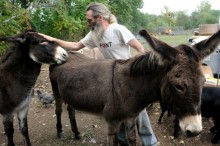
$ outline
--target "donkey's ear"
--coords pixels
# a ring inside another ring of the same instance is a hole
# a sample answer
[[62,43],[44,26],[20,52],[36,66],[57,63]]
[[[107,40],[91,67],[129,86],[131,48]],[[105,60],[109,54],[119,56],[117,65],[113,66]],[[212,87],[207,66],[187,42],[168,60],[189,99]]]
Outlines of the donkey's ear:
[[21,36],[17,37],[17,36],[13,37],[6,37],[0,38],[0,41],[15,42],[22,43],[26,41],[26,38]]
[[196,49],[197,49],[200,55],[200,60],[204,59],[206,57],[211,54],[211,53],[215,51],[215,50],[218,46],[220,43],[220,30],[214,34],[208,39],[202,41],[192,46]]
[[162,58],[166,59],[170,61],[172,61],[176,60],[177,54],[176,49],[172,47],[166,43],[161,41],[158,39],[154,37],[151,37],[149,33],[144,29],[142,30],[140,30],[139,33],[149,44],[152,48],[153,49],[157,52],[162,56]]

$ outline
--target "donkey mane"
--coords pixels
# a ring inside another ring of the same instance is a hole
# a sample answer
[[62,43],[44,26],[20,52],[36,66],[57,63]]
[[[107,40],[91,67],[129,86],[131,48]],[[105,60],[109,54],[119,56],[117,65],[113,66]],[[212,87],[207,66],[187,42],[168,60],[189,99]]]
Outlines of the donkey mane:
[[[156,72],[157,70],[161,70],[162,72],[161,68],[162,70],[161,66],[162,67],[159,63],[159,60],[156,53],[153,51],[148,51],[150,52],[146,52],[146,53],[136,57],[132,58],[131,60],[130,75],[135,77],[136,76],[142,76]],[[164,66],[163,64],[163,70],[165,70],[168,68],[166,67],[172,65],[171,64]]]

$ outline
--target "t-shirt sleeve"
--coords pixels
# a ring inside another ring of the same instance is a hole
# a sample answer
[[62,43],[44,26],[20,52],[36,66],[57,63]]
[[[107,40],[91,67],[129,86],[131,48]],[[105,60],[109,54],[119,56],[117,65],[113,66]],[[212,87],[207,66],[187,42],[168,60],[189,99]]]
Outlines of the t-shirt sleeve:
[[121,37],[125,44],[126,44],[131,40],[135,38],[135,37],[125,26],[121,25],[119,30]]
[[84,38],[79,41],[86,47],[90,49],[97,47],[96,46],[93,40],[92,39],[91,32],[89,32]]

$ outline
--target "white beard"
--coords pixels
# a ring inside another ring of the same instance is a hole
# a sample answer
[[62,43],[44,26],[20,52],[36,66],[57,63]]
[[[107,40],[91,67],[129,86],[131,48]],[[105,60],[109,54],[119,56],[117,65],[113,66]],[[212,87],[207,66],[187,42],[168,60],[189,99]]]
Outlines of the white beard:
[[95,39],[96,43],[97,42],[101,40],[103,36],[104,30],[101,24],[102,23],[96,22],[96,25],[95,23],[94,27],[92,31],[91,30],[93,39]]

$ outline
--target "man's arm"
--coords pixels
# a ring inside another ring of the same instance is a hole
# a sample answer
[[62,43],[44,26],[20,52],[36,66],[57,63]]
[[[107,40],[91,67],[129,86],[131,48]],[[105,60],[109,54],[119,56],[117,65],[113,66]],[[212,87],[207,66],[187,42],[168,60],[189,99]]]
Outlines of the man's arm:
[[140,53],[144,53],[145,51],[145,50],[143,46],[139,41],[134,38],[135,39],[131,39],[128,43],[128,45],[135,49],[136,49],[136,51]]
[[49,41],[55,42],[56,43],[62,47],[68,49],[70,49],[74,51],[77,51],[83,48],[84,46],[80,41],[78,42],[72,42],[66,41],[52,37],[41,33],[37,33],[42,36]]

